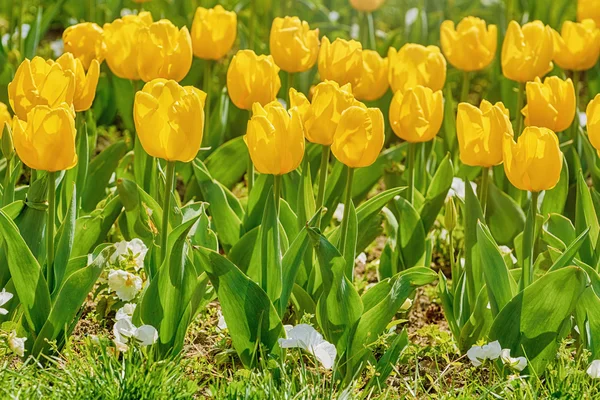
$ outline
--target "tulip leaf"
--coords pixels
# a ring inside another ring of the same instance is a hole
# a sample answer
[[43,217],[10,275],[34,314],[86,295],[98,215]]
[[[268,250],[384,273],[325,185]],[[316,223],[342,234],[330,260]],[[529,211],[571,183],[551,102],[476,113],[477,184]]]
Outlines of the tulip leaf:
[[206,167],[213,179],[219,182],[224,186],[231,189],[243,176],[246,172],[248,160],[248,152],[247,147],[242,137],[240,136],[222,144],[215,148],[213,152],[206,158],[205,163]]
[[[120,78],[113,74],[111,74],[111,79],[113,91],[113,99],[116,104],[118,113],[122,120],[125,128],[131,132],[135,132],[135,126],[133,116],[133,108],[136,89],[133,86],[138,84],[128,79]],[[135,141],[139,143],[139,140]]]
[[511,246],[516,235],[524,230],[526,216],[520,205],[515,202],[512,197],[498,189],[491,181],[488,187],[488,195],[486,215],[487,225],[494,239],[501,245]]
[[275,199],[272,188],[266,192],[269,193],[266,200],[262,222],[260,228],[260,261],[260,277],[258,281],[261,287],[267,294],[272,303],[276,306],[281,316],[283,310],[279,309],[277,300],[280,299],[282,283],[282,254],[280,240],[279,224],[276,209]]
[[200,247],[194,249],[194,255],[208,276],[217,293],[225,320],[232,339],[233,346],[245,367],[251,367],[256,364],[259,352],[259,343],[265,346],[265,350],[272,351],[276,348],[278,338],[283,337],[285,333],[280,319],[273,305],[264,291],[226,258],[211,250]]
[[52,294],[61,286],[67,265],[70,258],[71,251],[73,247],[75,235],[77,207],[77,197],[75,184],[73,183],[72,187],[71,202],[70,204],[63,222],[56,235],[55,242],[55,257],[53,266],[49,266],[53,272],[52,283],[49,288]]
[[401,158],[401,154],[405,153],[405,147],[407,146],[407,142],[403,142],[402,144],[383,150],[374,163],[368,167],[356,169],[354,173],[354,182],[352,190],[352,194],[353,200],[358,204],[362,199],[366,198],[373,187],[380,181],[386,170],[394,162],[398,162]]
[[375,369],[375,372],[369,382],[365,390],[367,392],[373,389],[380,390],[383,388],[388,387],[386,381],[388,377],[394,369],[394,366],[399,363],[399,359],[402,353],[409,345],[409,338],[406,329],[403,329],[400,334],[396,335],[390,346],[379,360]]
[[446,277],[441,270],[438,275],[439,277],[439,281],[437,289],[437,293],[439,298],[441,302],[442,308],[450,329],[454,337],[458,338],[460,334],[460,331],[458,327],[458,322],[454,314],[454,309],[453,298],[448,287],[448,283]]
[[477,223],[484,220],[482,209],[478,200],[469,181],[465,179],[465,196],[464,211],[465,251],[465,264],[464,268],[466,276],[465,279],[469,304],[475,304],[479,293],[483,285],[483,276],[482,267],[480,263],[479,248],[477,241]]
[[413,206],[404,197],[399,197],[394,200],[395,208],[397,212],[397,219],[399,223],[396,240],[396,249],[397,265],[395,271],[408,269],[417,265],[424,257],[426,250],[426,233],[419,215]]
[[306,156],[305,157],[302,166],[302,170],[300,186],[298,192],[298,197],[297,202],[298,206],[297,211],[297,221],[298,229],[300,230],[304,227],[306,223],[316,212],[315,195],[313,191],[313,185],[311,175],[310,165]]
[[577,195],[575,219],[575,229],[578,236],[585,230],[589,228],[589,234],[582,245],[579,253],[582,260],[588,264],[595,265],[598,258],[594,251],[596,250],[600,233],[600,226],[595,208],[594,207],[590,191],[580,170],[577,176]]
[[[461,327],[460,334],[458,338],[458,346],[461,351],[465,352],[488,334],[490,328],[493,322],[493,317],[491,311],[488,307],[489,302],[488,297],[488,288],[482,287],[479,292],[474,303],[469,303],[473,305],[470,316],[467,309],[461,312],[469,317]],[[455,304],[457,303],[455,298]]]
[[588,279],[586,274],[580,267],[567,267],[546,274],[519,293],[507,304],[494,321],[489,334],[489,341],[499,340],[502,347],[510,349],[512,357],[525,356],[528,360],[528,370],[538,374],[542,374],[548,362],[555,359],[557,349],[564,333],[563,324],[568,321],[586,287]]
[[600,309],[600,299],[592,287],[588,287],[581,296],[576,306],[576,317],[577,325],[583,338],[587,349],[592,353],[591,358],[592,360],[600,358],[600,314],[596,311]]
[[71,258],[88,254],[98,245],[104,241],[108,233],[122,211],[123,207],[120,197],[114,197],[106,200],[104,206],[96,210],[89,215],[78,218],[76,222],[74,236],[76,239],[73,243],[70,256]]
[[551,213],[562,214],[564,210],[568,195],[569,189],[569,172],[567,160],[564,156],[563,159],[563,164],[560,175],[560,178],[557,184],[553,189],[545,191],[543,201],[541,207],[541,213],[545,216]]
[[454,174],[453,165],[450,159],[450,154],[447,154],[441,162],[437,169],[427,190],[424,202],[419,212],[425,233],[429,232],[441,210],[444,205],[447,194],[452,184]]
[[247,208],[243,221],[243,225],[246,232],[261,224],[262,219],[267,197],[272,196],[267,188],[273,186],[273,175],[265,174],[260,174],[256,179],[253,188],[248,197]]
[[327,182],[324,202],[325,212],[322,217],[321,223],[321,227],[327,227],[330,223],[344,192],[345,184],[346,186],[347,168],[341,163],[336,161],[328,177]]

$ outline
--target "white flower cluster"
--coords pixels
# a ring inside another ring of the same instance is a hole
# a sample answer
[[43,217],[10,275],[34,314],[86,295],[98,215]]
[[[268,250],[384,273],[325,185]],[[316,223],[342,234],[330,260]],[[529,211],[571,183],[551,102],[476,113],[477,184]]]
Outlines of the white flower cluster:
[[114,340],[117,349],[122,352],[126,352],[129,348],[129,344],[134,343],[143,346],[148,346],[154,344],[158,339],[158,332],[152,325],[143,325],[137,328],[132,321],[132,317],[136,307],[135,304],[128,303],[118,310],[116,316],[116,322],[113,328]]
[[337,353],[334,345],[324,340],[323,336],[311,326],[307,324],[301,324],[296,326],[286,325],[284,326],[287,338],[280,338],[278,341],[280,348],[300,348],[314,356],[322,365],[325,369],[331,369],[335,361]]
[[525,357],[511,357],[510,353],[510,349],[502,349],[500,344],[497,340],[482,346],[473,346],[467,352],[467,356],[473,365],[477,367],[481,366],[486,360],[495,360],[500,358],[504,365],[519,372],[524,370],[527,365],[527,361]]

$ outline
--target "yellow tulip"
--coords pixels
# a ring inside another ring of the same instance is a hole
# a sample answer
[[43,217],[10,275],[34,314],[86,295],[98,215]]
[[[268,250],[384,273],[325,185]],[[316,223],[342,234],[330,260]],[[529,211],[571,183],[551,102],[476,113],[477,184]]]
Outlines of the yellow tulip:
[[4,130],[5,126],[6,123],[11,124],[12,118],[8,110],[7,105],[1,102],[0,103],[0,139],[2,136],[2,134]]
[[568,70],[581,71],[591,69],[597,62],[600,55],[600,31],[592,19],[585,19],[581,23],[577,23],[569,21],[564,21],[560,34],[553,30],[554,40],[554,61],[563,69]]
[[247,145],[251,159],[257,171],[264,174],[281,175],[291,172],[299,166],[303,158],[305,145],[302,122],[298,110],[293,108],[289,112],[277,101],[273,101],[264,106],[257,103],[253,104],[253,115],[249,122],[244,140]]
[[468,103],[460,103],[458,107],[456,126],[461,160],[463,164],[473,166],[490,167],[500,164],[503,160],[502,148],[503,138],[507,135],[512,138],[514,134],[507,109],[500,102],[493,105],[484,99],[479,108],[475,107]]
[[455,28],[454,22],[447,20],[442,23],[440,32],[441,40],[441,46],[444,54],[450,63],[458,69],[465,71],[477,71],[486,68],[493,60],[495,56],[497,45],[497,27],[493,25],[486,26],[486,22],[482,19],[470,16],[461,20]]
[[507,78],[519,82],[533,81],[535,77],[542,77],[548,73],[553,67],[552,61],[554,54],[554,50],[552,29],[541,22],[536,20],[520,27],[516,21],[510,21],[503,44],[501,61],[503,74]]
[[76,165],[78,160],[75,145],[76,132],[74,118],[69,108],[63,106],[54,108],[43,105],[39,105],[32,108],[27,115],[27,121],[22,120],[15,116],[12,127],[14,146],[17,153],[22,162],[33,169],[53,172],[71,169]]
[[392,89],[395,92],[399,91],[404,92],[419,85],[428,87],[434,91],[441,90],[444,86],[446,78],[446,61],[440,50],[437,46],[425,46],[410,43],[405,45],[397,52],[394,48],[390,48],[388,53],[389,65],[389,82]]
[[64,51],[71,53],[80,60],[85,70],[89,70],[92,60],[96,60],[101,64],[105,58],[106,50],[106,45],[103,39],[103,30],[98,24],[86,22],[70,26],[64,31],[62,37],[64,45]]
[[559,147],[559,142],[556,134],[549,129],[541,127],[527,127],[519,137],[517,142],[507,135],[503,139],[503,147],[504,169],[509,180],[517,189],[535,192],[552,189],[558,184],[563,163],[563,155]]
[[362,52],[363,64],[362,73],[358,82],[354,87],[354,94],[357,99],[364,101],[373,101],[382,97],[388,89],[389,85],[388,80],[388,58],[382,58],[376,51],[370,50],[363,50]]
[[305,21],[301,21],[298,17],[286,17],[284,18],[274,18],[270,34],[270,48],[271,54],[277,65],[283,70],[290,73],[294,73],[306,71],[313,67],[317,60],[319,52],[319,29],[310,30],[309,24]]
[[589,18],[594,20],[597,26],[600,26],[600,3],[596,0],[578,0],[577,7],[577,17],[578,21],[582,21]]
[[292,108],[297,108],[303,120],[306,139],[312,142],[327,146],[331,145],[333,141],[333,137],[336,130],[342,114],[346,109],[353,105],[355,101],[352,93],[350,83],[342,86],[333,81],[326,81],[318,84],[315,88],[312,97],[312,103],[310,103],[302,93],[298,92],[294,89],[290,89],[290,103]]
[[218,5],[213,8],[209,9],[198,7],[195,13],[191,31],[192,42],[194,55],[202,59],[214,60],[218,60],[224,57],[231,49],[236,39],[237,33],[237,17],[236,12],[226,11],[222,6]]
[[389,115],[390,123],[395,134],[402,139],[412,143],[425,142],[432,140],[438,133],[442,123],[443,117],[443,96],[441,91],[434,92],[429,87],[417,86],[415,88],[409,89],[404,93],[400,91],[396,92],[393,98],[390,106]]
[[354,168],[367,167],[375,162],[384,144],[385,137],[384,118],[379,108],[368,108],[362,104],[358,104],[350,107],[343,112],[334,135],[331,151],[338,160],[350,168]]
[[162,19],[140,30],[139,35],[138,70],[141,79],[146,82],[159,78],[180,81],[185,77],[191,68],[192,60],[192,44],[190,35],[187,27],[179,29],[168,20]]
[[[75,89],[73,99],[74,110],[78,112],[88,110],[91,106],[95,97],[97,85],[99,77],[100,68],[98,60],[93,59],[86,75],[82,62],[74,57],[72,53],[65,53],[57,59],[56,63],[60,65],[64,71],[69,71],[73,73],[75,78]],[[51,65],[55,63],[49,59],[48,64]]]
[[73,102],[75,90],[75,77],[72,71],[64,70],[61,65],[54,63],[52,66],[40,57],[35,57],[31,60],[25,59],[19,66],[12,81],[8,85],[8,93],[10,105],[17,116],[22,120],[26,120],[28,112],[34,107],[38,105],[45,105],[55,108],[65,102],[69,107]]
[[336,81],[339,85],[344,85],[348,83],[355,85],[361,77],[363,65],[362,58],[362,46],[359,42],[352,40],[349,41],[338,38],[332,44],[327,37],[323,37],[321,41],[321,46],[318,58],[318,70],[322,81],[329,80]]
[[279,75],[279,68],[275,63],[272,57],[263,55],[258,56],[251,50],[240,50],[233,58],[229,66],[227,74],[227,86],[230,98],[238,108],[243,109],[250,110],[255,102],[265,105],[276,99],[277,94],[281,86]]
[[352,7],[359,11],[371,12],[376,10],[382,6],[385,1],[386,0],[350,0],[350,5],[351,3]]
[[145,151],[151,156],[173,161],[189,162],[195,158],[201,146],[204,124],[204,105],[206,97],[206,93],[192,86],[180,86],[176,81],[158,78],[145,84],[142,90],[136,93],[134,105],[134,118],[137,135]]
[[586,111],[588,136],[591,143],[597,151],[600,157],[600,93],[588,104]]
[[138,70],[138,54],[140,51],[140,39],[142,30],[146,28],[152,24],[152,15],[148,12],[142,12],[137,15],[127,15],[112,22],[104,25],[104,38],[106,46],[106,62],[113,73],[120,78],[135,80],[139,80],[140,76]]
[[543,84],[537,76],[534,82],[528,82],[526,86],[527,105],[522,109],[522,113],[525,117],[525,126],[532,126],[545,127],[555,132],[560,132],[565,130],[570,127],[575,116],[576,104],[576,98],[573,84],[571,79],[563,80],[555,76],[545,78]]

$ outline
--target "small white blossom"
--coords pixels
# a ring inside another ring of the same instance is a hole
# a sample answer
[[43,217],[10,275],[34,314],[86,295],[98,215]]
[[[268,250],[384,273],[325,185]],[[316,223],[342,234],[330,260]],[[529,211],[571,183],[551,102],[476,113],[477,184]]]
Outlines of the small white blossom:
[[136,304],[132,303],[128,303],[124,305],[124,306],[117,310],[115,318],[116,321],[123,319],[132,317],[134,312],[136,308]]
[[116,251],[111,256],[109,261],[112,265],[119,264],[119,265],[124,264],[127,266],[131,266],[137,271],[144,267],[144,260],[148,250],[145,244],[140,239],[136,238],[129,242],[125,241],[121,241],[114,244]]
[[469,358],[473,365],[477,367],[482,365],[484,361],[489,360],[494,360],[501,356],[500,355],[502,350],[499,341],[495,341],[482,346],[472,346],[467,352],[467,357]]
[[23,357],[25,352],[25,341],[28,339],[24,337],[22,338],[17,337],[16,331],[13,331],[9,334],[8,339],[8,345],[11,351],[17,355],[21,357]]
[[158,339],[158,332],[152,325],[145,325],[137,327],[133,324],[130,318],[124,318],[117,321],[116,322],[113,328],[113,333],[115,337],[114,342],[119,351],[123,352],[128,350],[128,344],[131,339],[136,343],[142,346],[148,346],[154,344]]
[[355,262],[355,263],[364,264],[366,264],[367,260],[367,255],[363,252],[362,252],[356,257]]
[[587,370],[586,373],[593,379],[600,379],[600,360],[594,360],[590,365]]
[[508,255],[510,255],[510,257],[514,265],[518,260],[514,255],[512,249],[511,249],[507,246],[501,245],[503,246],[499,246],[499,249],[501,253],[503,256]]
[[290,325],[284,325],[286,332],[287,338],[280,338],[278,341],[280,348],[300,348],[315,356],[325,369],[331,369],[335,361],[337,353],[334,345],[324,340],[322,335],[311,326],[307,324],[301,324],[294,327]]
[[341,222],[343,218],[344,212],[344,208],[345,210],[344,204],[340,203],[336,208],[333,215],[333,218],[339,222]]
[[136,297],[138,293],[142,288],[142,279],[134,274],[121,270],[110,270],[108,277],[108,285],[110,291],[114,291],[121,300],[125,301],[129,301]]
[[[463,200],[465,199],[465,188],[466,190],[465,182],[463,179],[455,177],[452,181],[451,187],[447,194],[446,199],[448,199],[453,196],[457,196],[459,198]],[[471,186],[476,193],[477,185],[473,182],[471,182]]]
[[514,357],[514,358],[510,356],[510,349],[503,349],[501,352],[501,359],[504,364],[510,368],[519,372],[524,370],[527,366],[527,361],[525,357]]
[[218,331],[222,331],[228,328],[224,317],[220,309],[217,312],[218,319],[217,328]]
[[0,315],[4,315],[8,314],[8,310],[7,310],[1,307],[13,298],[13,294],[11,293],[6,291],[5,287],[0,293]]

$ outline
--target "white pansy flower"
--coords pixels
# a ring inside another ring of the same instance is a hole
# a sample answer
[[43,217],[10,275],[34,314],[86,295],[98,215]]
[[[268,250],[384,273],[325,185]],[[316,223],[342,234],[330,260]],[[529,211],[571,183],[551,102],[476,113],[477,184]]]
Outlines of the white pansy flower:
[[145,325],[137,327],[133,324],[130,318],[124,318],[117,321],[116,322],[113,328],[113,333],[115,337],[114,341],[118,350],[123,352],[127,351],[130,340],[142,346],[148,346],[154,344],[158,339],[158,332],[152,325]]
[[128,303],[124,305],[124,306],[117,310],[115,318],[116,321],[123,319],[132,317],[134,312],[136,308],[136,304],[132,303]]
[[335,361],[337,353],[334,345],[324,340],[322,335],[311,326],[307,324],[300,324],[294,327],[290,325],[284,325],[286,332],[287,338],[280,338],[278,341],[280,348],[301,348],[314,356],[322,365],[325,369],[331,369]]
[[218,319],[217,328],[218,331],[222,331],[228,328],[224,317],[220,309],[217,312]]
[[599,379],[600,377],[600,360],[594,360],[590,365],[587,370],[586,373],[593,379]]
[[125,301],[129,301],[136,297],[138,293],[142,288],[142,279],[134,274],[121,270],[110,270],[108,277],[108,285],[110,291],[114,291],[121,300]]
[[5,287],[0,293],[0,315],[4,315],[8,314],[8,310],[7,310],[1,307],[5,305],[8,301],[12,299],[13,295],[12,293],[6,291]]
[[121,241],[114,244],[116,251],[111,256],[109,261],[112,265],[119,264],[119,265],[123,264],[134,267],[136,271],[140,270],[144,265],[144,260],[148,250],[145,244],[140,239],[136,238],[129,242],[125,241]]
[[493,360],[497,359],[500,355],[502,350],[499,341],[495,341],[482,346],[472,346],[467,352],[467,356],[471,361],[473,365],[477,367],[482,365],[484,361],[489,360]]
[[519,372],[524,370],[527,366],[527,361],[525,357],[514,357],[514,358],[510,356],[510,349],[503,349],[500,356],[503,363],[510,368]]
[[9,347],[12,352],[21,357],[23,357],[25,352],[25,341],[28,339],[25,337],[21,338],[17,337],[16,331],[12,331],[9,335],[7,340],[8,344]]

